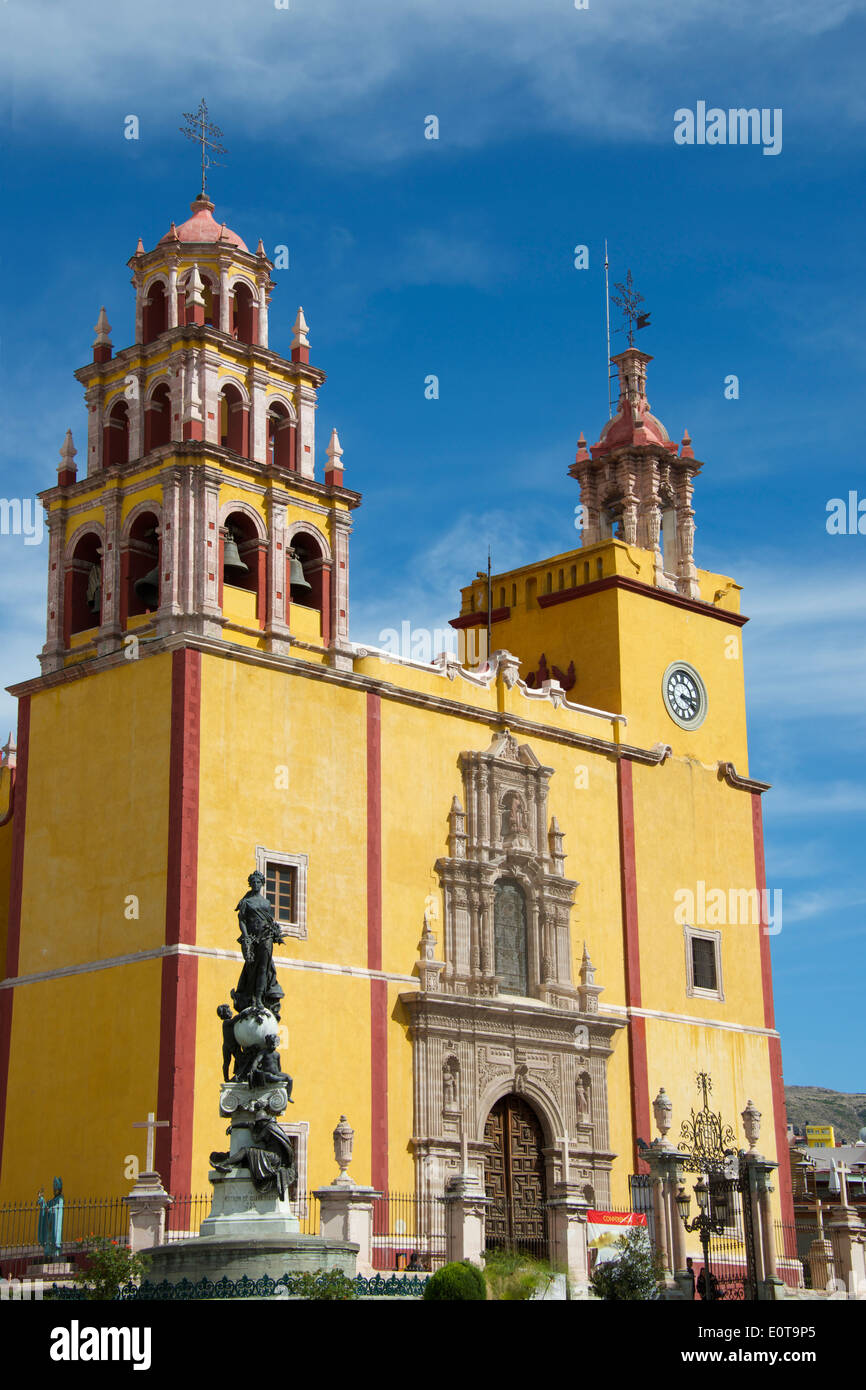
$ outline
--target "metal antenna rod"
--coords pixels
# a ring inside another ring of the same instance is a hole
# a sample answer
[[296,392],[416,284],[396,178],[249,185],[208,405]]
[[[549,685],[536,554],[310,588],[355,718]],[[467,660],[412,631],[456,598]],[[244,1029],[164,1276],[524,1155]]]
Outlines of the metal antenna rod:
[[608,274],[609,268],[607,240],[605,238],[605,259],[604,263],[605,287],[606,325],[607,347],[607,368],[609,407],[609,419],[613,417],[611,389],[610,356],[610,310],[609,287],[609,278]]

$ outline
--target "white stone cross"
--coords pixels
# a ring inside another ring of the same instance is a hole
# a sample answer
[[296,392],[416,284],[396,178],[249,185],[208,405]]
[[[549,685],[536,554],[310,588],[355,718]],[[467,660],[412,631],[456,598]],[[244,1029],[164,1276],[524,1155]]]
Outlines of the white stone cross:
[[560,1141],[562,1148],[562,1181],[568,1184],[570,1172],[569,1138],[566,1134]]
[[154,1171],[154,1155],[155,1129],[159,1127],[170,1127],[170,1121],[156,1121],[154,1112],[149,1112],[147,1122],[133,1122],[132,1128],[147,1128],[146,1164],[145,1171],[149,1173]]
[[850,1171],[847,1164],[841,1160],[837,1163],[833,1162],[838,1177],[839,1187],[840,1206],[847,1208],[849,1204],[848,1200],[847,1175]]

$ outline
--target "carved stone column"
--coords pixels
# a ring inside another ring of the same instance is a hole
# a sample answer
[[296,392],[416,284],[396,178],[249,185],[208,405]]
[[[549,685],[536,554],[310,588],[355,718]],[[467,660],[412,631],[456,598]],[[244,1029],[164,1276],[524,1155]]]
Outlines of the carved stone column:
[[63,605],[65,600],[64,553],[66,512],[57,508],[46,513],[45,521],[49,539],[49,559],[46,642],[39,657],[43,674],[60,668],[63,663]]
[[120,615],[120,558],[119,539],[122,496],[118,490],[114,489],[104,494],[103,503],[105,522],[105,536],[103,544],[102,569],[102,599],[101,620],[96,641],[97,655],[107,655],[118,647],[121,638]]

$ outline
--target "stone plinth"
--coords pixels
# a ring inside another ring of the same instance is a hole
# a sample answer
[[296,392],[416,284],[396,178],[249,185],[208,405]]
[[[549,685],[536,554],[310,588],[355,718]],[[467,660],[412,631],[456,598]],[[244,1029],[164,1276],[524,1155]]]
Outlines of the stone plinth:
[[446,1232],[446,1253],[449,1262],[467,1260],[482,1266],[485,1241],[486,1210],[491,1201],[478,1186],[473,1178],[463,1175],[451,1180],[445,1194]]
[[559,1182],[554,1185],[552,1195],[547,1204],[551,1225],[551,1246],[552,1262],[557,1268],[566,1272],[574,1297],[585,1296],[589,1285],[586,1215],[588,1207],[579,1185],[568,1182]]
[[274,1190],[260,1191],[245,1170],[237,1170],[227,1175],[211,1169],[209,1178],[213,1186],[212,1210],[200,1225],[200,1238],[255,1239],[257,1235],[279,1237],[298,1234],[300,1230],[300,1224],[292,1209],[290,1198],[281,1199]]
[[358,1247],[357,1273],[368,1277],[373,1273],[372,1254],[373,1212],[374,1202],[381,1194],[370,1187],[361,1187],[350,1181],[338,1181],[315,1192],[320,1204],[320,1233],[324,1237],[354,1244]]
[[129,1248],[134,1253],[164,1243],[165,1211],[174,1199],[165,1191],[159,1174],[152,1171],[140,1174],[131,1192],[123,1199],[129,1210]]

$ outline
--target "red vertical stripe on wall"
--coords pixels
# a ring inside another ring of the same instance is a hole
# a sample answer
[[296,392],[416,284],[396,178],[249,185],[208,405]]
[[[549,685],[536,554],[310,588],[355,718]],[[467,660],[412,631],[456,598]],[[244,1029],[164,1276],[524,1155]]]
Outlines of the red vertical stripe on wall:
[[[167,875],[166,884],[165,939],[167,945],[194,944],[196,935],[201,689],[201,653],[186,649],[173,652],[172,673]],[[191,1181],[197,988],[197,960],[195,956],[173,955],[163,958],[157,1120],[169,1120],[170,1128],[156,1130],[156,1165],[169,1192],[189,1191]]]
[[[620,758],[618,765],[618,792],[622,904],[626,997],[627,1007],[640,1007],[642,1001],[641,990],[634,821],[632,765],[629,759]],[[649,1142],[650,1130],[650,1108],[645,1018],[630,1016],[628,1026],[633,1136]],[[635,1172],[639,1171],[638,1149],[635,1144]]]
[[[779,1187],[783,1220],[793,1222],[795,1218],[793,1204],[782,1063],[780,1038],[772,1037],[767,1041],[774,1116],[774,1132],[779,1173]],[[775,1028],[770,941],[768,932],[765,859],[763,835],[761,794],[752,793],[752,820],[756,884],[761,901],[760,954],[765,1028]]]
[[[382,838],[381,815],[381,700],[377,694],[368,691],[366,735],[367,757],[367,967],[372,970],[382,970]],[[374,1187],[380,1190],[388,1187],[388,1108],[387,1019],[388,1011],[387,984],[385,980],[374,979],[370,981],[371,1040],[371,1178]]]
[[[17,742],[17,764],[15,772],[15,790],[8,926],[5,977],[10,978],[18,975],[22,899],[30,726],[31,696],[24,696],[19,700]],[[0,990],[0,1174],[2,1174],[2,1164],[11,1044],[14,989]]]

